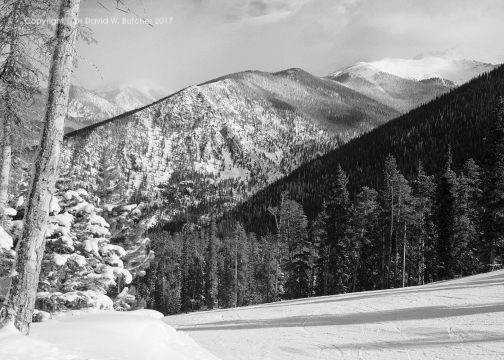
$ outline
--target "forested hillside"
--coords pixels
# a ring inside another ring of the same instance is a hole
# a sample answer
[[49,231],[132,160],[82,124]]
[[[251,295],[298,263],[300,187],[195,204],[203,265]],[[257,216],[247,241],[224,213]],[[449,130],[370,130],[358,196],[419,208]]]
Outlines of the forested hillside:
[[[390,154],[396,158],[398,167],[407,179],[411,179],[416,174],[420,160],[427,174],[433,174],[441,171],[444,161],[444,155],[451,144],[453,156],[453,167],[458,170],[466,159],[472,158],[479,164],[484,164],[484,139],[496,117],[496,109],[498,97],[504,95],[504,65],[495,70],[479,77],[441,97],[385,124],[296,170],[291,174],[260,192],[237,209],[233,216],[243,221],[249,230],[261,233],[268,229],[272,229],[273,223],[267,211],[269,205],[278,203],[282,191],[288,190],[295,201],[301,202],[310,219],[320,210],[323,199],[327,197],[336,178],[337,166],[340,165],[349,177],[348,187],[352,197],[365,185],[379,190],[383,184],[383,166],[386,156]],[[270,224],[267,229],[263,224]]]
[[315,160],[260,192],[219,221],[213,220],[205,227],[190,226],[157,228],[152,234],[154,251],[160,255],[137,286],[149,306],[170,313],[208,308],[237,306],[295,298],[415,285],[492,270],[502,266],[504,224],[500,215],[504,210],[504,103],[497,98],[504,92],[504,68],[500,67],[460,88]]

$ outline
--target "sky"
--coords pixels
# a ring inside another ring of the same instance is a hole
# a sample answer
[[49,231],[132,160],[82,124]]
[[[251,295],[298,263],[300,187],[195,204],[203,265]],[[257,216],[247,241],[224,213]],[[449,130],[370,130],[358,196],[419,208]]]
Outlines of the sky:
[[[230,73],[247,70],[276,71],[297,66],[316,75],[322,76],[359,61],[371,61],[388,57],[411,58],[417,55],[449,50],[470,58],[495,63],[504,62],[504,49],[501,45],[504,32],[504,1],[498,0],[120,0],[116,10],[116,0],[83,0],[80,17],[84,25],[87,20],[110,22],[106,24],[86,24],[93,33],[96,45],[80,41],[78,48],[78,66],[73,82],[91,89],[118,84],[157,84],[168,93]],[[137,21],[142,18],[154,22],[158,18],[166,18],[172,24],[122,24],[123,19]],[[114,17],[120,23],[112,24]]]

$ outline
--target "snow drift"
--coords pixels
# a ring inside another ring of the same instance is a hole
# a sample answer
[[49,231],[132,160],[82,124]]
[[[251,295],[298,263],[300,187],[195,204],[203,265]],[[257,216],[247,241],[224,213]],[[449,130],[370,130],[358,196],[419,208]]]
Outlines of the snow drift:
[[92,313],[81,313],[75,312],[60,316],[45,322],[33,324],[30,336],[21,336],[13,327],[0,329],[0,359],[5,360],[64,360],[68,359],[77,360],[91,359],[126,360],[215,360],[218,359],[196,344],[193,340],[159,320],[163,315],[155,311],[141,310],[130,312],[120,312],[108,311]]

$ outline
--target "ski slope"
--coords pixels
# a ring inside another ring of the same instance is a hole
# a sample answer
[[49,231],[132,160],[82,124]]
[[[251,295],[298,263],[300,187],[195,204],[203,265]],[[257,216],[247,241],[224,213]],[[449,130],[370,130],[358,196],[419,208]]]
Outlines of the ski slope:
[[369,360],[422,359],[466,359],[475,360],[504,359],[504,270],[491,273],[415,287],[312,298],[233,309],[211,311],[164,317],[167,323],[185,332],[197,342],[222,360],[345,359]]

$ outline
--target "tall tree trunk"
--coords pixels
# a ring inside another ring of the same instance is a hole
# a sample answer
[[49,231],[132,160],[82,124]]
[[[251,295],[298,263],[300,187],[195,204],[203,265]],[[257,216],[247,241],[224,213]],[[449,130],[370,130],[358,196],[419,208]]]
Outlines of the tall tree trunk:
[[276,238],[276,246],[275,265],[275,298],[277,301],[278,297],[278,293],[279,275],[280,269],[279,265],[280,253],[280,246],[279,241],[280,243],[279,235],[277,235]]
[[323,289],[323,295],[328,295],[328,291],[329,271],[329,262],[330,256],[329,258],[330,251],[330,247],[326,246],[325,248],[325,252],[324,257],[325,257],[324,266],[324,270]]
[[[276,230],[277,228],[277,233],[275,237],[276,239],[276,245],[275,266],[275,299],[278,299],[278,287],[280,267],[279,268],[280,250],[280,226],[278,216],[279,218],[279,208],[268,208],[268,210],[273,216],[275,220]],[[280,205],[281,206],[282,205],[282,201]],[[281,202],[283,199],[282,197]]]
[[59,19],[56,32],[56,43],[51,63],[48,96],[43,132],[39,151],[34,166],[32,181],[23,224],[23,229],[16,267],[17,274],[14,278],[2,312],[5,321],[13,321],[17,329],[24,334],[29,334],[42,260],[45,248],[45,234],[48,217],[50,201],[55,188],[65,119],[66,115],[77,33],[76,26],[80,0],[61,0],[60,6]]
[[384,289],[386,285],[385,276],[385,264],[386,246],[385,235],[383,232],[382,237],[382,247],[381,266],[381,289]]
[[[364,229],[361,229],[359,241],[356,259],[355,260],[355,265],[353,270],[352,289],[351,291],[354,292],[356,291],[356,287],[359,268],[360,267],[361,253],[362,250],[361,247],[364,242]],[[365,215],[366,217],[367,213],[365,210],[364,217]]]
[[420,213],[420,223],[421,229],[420,236],[419,263],[419,267],[418,284],[423,286],[424,282],[425,262],[425,242],[424,223],[423,208]]
[[358,272],[360,265],[360,255],[359,257],[356,261],[353,271],[352,285],[352,289],[351,292],[355,292],[356,290],[356,286],[357,282]]
[[400,230],[399,232],[401,218],[402,214],[401,210],[403,205],[402,204],[402,196],[401,190],[398,190],[398,213],[396,219],[397,227],[394,247],[395,249],[394,273],[393,287],[396,288],[399,277],[399,261],[400,257],[399,252],[399,243],[398,245]]
[[5,208],[7,207],[8,197],[9,182],[11,166],[12,152],[12,130],[10,124],[10,120],[7,114],[2,118],[2,140],[1,157],[0,180],[0,226],[4,219]]
[[235,290],[234,307],[237,307],[238,303],[238,238],[236,234],[235,236],[235,254],[234,265],[235,285]]
[[393,240],[394,224],[394,193],[393,182],[391,185],[391,211],[390,226],[389,243],[388,256],[387,277],[387,288],[390,288],[390,269],[392,257],[392,244]]
[[5,210],[8,200],[9,184],[12,159],[12,145],[13,141],[12,130],[13,121],[12,96],[11,91],[12,85],[8,85],[10,79],[15,71],[15,63],[18,52],[19,44],[19,28],[16,23],[21,22],[20,16],[19,1],[14,4],[12,20],[14,27],[9,34],[9,54],[6,59],[3,71],[0,77],[3,81],[7,76],[5,97],[1,100],[5,102],[3,111],[2,126],[2,145],[0,177],[0,224],[4,222]]
[[406,282],[406,244],[407,240],[406,236],[407,228],[406,222],[404,222],[404,226],[403,243],[403,252],[402,275],[402,286],[404,289]]

